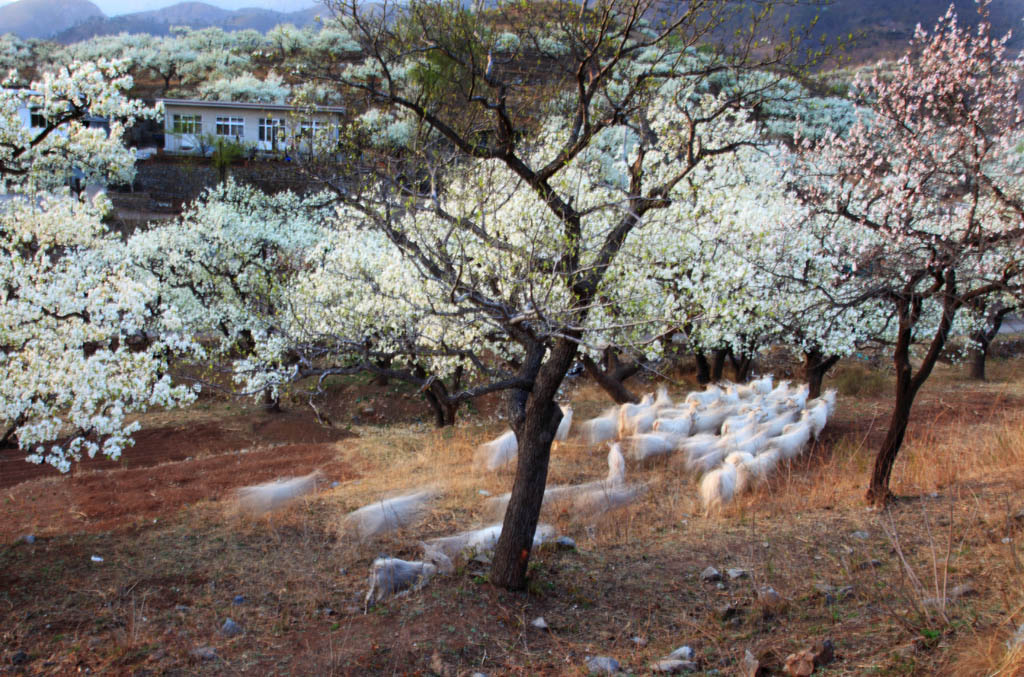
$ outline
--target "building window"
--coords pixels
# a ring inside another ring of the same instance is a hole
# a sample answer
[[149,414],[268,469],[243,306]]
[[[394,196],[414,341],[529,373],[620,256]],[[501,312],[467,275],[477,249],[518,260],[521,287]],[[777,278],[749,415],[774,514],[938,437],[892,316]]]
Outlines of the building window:
[[222,136],[244,137],[244,119],[241,117],[216,116],[216,134]]
[[258,137],[259,141],[267,141],[272,142],[275,146],[279,140],[283,140],[285,129],[285,121],[282,119],[259,119],[258,124]]
[[172,120],[172,132],[180,134],[200,134],[202,131],[202,120],[200,115],[196,114],[192,115],[174,114]]
[[313,137],[320,133],[323,128],[323,123],[318,120],[314,120],[310,121],[302,121],[300,125],[300,136],[305,137]]
[[37,110],[32,110],[30,113],[30,128],[38,128],[42,129],[47,127],[48,125],[46,117],[42,113]]

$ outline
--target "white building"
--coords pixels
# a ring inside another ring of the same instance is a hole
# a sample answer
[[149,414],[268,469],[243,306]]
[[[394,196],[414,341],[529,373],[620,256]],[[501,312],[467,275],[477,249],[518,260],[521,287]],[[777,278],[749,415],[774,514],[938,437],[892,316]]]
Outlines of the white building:
[[343,106],[322,106],[309,110],[282,104],[275,104],[176,99],[157,99],[164,104],[165,133],[164,151],[170,153],[209,154],[218,137],[227,139],[262,152],[287,152],[294,149],[309,148],[309,138],[336,138]]

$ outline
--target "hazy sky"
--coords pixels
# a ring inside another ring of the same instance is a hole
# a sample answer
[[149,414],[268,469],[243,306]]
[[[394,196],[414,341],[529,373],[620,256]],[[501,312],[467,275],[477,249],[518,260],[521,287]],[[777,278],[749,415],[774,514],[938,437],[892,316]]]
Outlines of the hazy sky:
[[[238,9],[244,7],[257,7],[285,12],[303,9],[320,4],[314,0],[204,0],[209,4],[228,9]],[[177,4],[182,0],[91,0],[105,13],[109,16],[120,14],[157,9]],[[0,5],[8,4],[15,0],[0,0]]]

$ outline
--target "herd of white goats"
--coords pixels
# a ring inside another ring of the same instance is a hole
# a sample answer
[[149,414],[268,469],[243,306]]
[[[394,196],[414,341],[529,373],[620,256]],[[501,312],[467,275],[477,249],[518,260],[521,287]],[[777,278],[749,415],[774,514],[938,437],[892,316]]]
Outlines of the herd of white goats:
[[[672,401],[664,388],[636,403],[614,407],[580,425],[579,439],[591,449],[608,442],[608,475],[602,480],[546,488],[543,504],[566,503],[575,514],[593,516],[631,503],[644,489],[643,485],[626,483],[626,457],[640,464],[662,456],[700,476],[699,494],[707,513],[718,509],[744,491],[767,479],[783,461],[797,457],[819,436],[835,409],[836,393],[830,390],[818,399],[808,400],[808,385],[791,387],[787,381],[773,387],[771,375],[743,385],[712,385],[703,391],[689,393],[681,405]],[[372,564],[367,604],[374,604],[398,592],[421,587],[434,573],[453,571],[455,559],[493,550],[501,533],[500,523],[423,542],[423,562],[380,557]],[[421,517],[438,492],[424,490],[381,500],[351,512],[344,520],[345,531],[363,540],[411,525]],[[315,474],[246,488],[238,493],[242,507],[250,512],[265,512],[314,489]],[[517,439],[510,429],[496,439],[477,448],[476,465],[494,473],[516,462]],[[561,444],[571,437],[573,409],[563,405],[563,417],[554,439]],[[488,498],[486,513],[500,521],[511,495]],[[535,545],[553,537],[554,529],[541,523],[536,530]]]

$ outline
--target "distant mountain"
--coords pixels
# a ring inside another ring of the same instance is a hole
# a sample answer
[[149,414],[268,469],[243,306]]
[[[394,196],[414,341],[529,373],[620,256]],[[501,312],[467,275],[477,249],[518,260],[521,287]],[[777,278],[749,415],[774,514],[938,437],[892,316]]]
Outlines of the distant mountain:
[[[229,31],[250,29],[265,32],[279,24],[291,23],[301,27],[313,24],[315,16],[326,13],[324,7],[314,7],[293,12],[280,12],[257,8],[244,8],[232,11],[201,2],[184,2],[161,9],[127,14],[110,17],[93,17],[75,26],[56,33],[53,39],[62,44],[68,44],[100,35],[110,35],[123,32],[134,33],[148,33],[154,35],[167,35],[172,26],[187,26],[198,29],[209,27],[218,27]],[[34,0],[41,3],[48,0]]]
[[99,35],[110,35],[122,32],[167,35],[171,26],[189,26],[194,28],[219,27],[225,30],[239,30],[252,29],[265,32],[280,23],[292,23],[300,27],[312,24],[316,15],[327,13],[322,6],[291,12],[281,12],[257,8],[246,8],[230,11],[202,2],[184,2],[161,9],[108,17],[94,4],[86,0],[19,0],[0,8],[0,34],[13,33],[23,38],[35,37],[53,39],[65,45]]
[[[977,22],[977,5],[973,0],[835,0],[824,7],[794,7],[792,18],[801,23],[805,23],[818,16],[814,31],[815,36],[824,34],[832,38],[853,34],[862,36],[857,40],[855,51],[874,51],[903,53],[919,22],[930,33],[938,18],[945,14],[950,4],[954,5],[961,25],[975,26]],[[1011,48],[1019,49],[1024,47],[1024,27],[1021,23],[1024,18],[1024,2],[1020,0],[993,0],[989,8],[994,34],[1000,37],[1012,29],[1013,35],[1009,44]]]
[[23,38],[48,38],[56,33],[74,26],[90,19],[105,16],[99,7],[87,0],[21,0],[0,7],[0,34],[13,33]]
[[[13,32],[23,37],[47,37],[66,44],[98,36],[123,32],[167,35],[171,26],[184,25],[195,28],[218,27],[227,30],[254,29],[263,33],[279,23],[292,23],[300,27],[312,24],[315,16],[328,13],[321,5],[290,13],[253,8],[229,11],[204,2],[184,2],[162,9],[107,17],[89,0],[19,0],[0,8],[0,33]],[[950,0],[832,0],[828,4],[794,3],[786,6],[793,27],[805,25],[817,15],[818,20],[813,33],[816,38],[824,34],[830,41],[839,36],[858,35],[857,44],[849,56],[858,61],[899,54],[904,50],[918,22],[930,29],[949,6]],[[1013,28],[1015,34],[1010,44],[1015,49],[1024,48],[1024,0],[993,0],[990,8],[996,34],[1001,35]],[[975,0],[953,0],[962,23],[974,24],[977,16]],[[690,0],[661,0],[660,6],[666,11]],[[722,34],[728,37],[739,25],[724,26]],[[749,5],[749,0],[733,0],[739,6]]]

